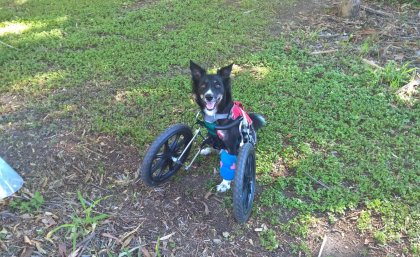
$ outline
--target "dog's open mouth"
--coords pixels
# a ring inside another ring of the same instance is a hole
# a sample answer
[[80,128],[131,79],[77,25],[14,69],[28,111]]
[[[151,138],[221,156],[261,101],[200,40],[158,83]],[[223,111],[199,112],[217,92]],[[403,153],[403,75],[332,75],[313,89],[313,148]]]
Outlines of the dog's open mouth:
[[214,110],[219,102],[222,100],[223,96],[219,95],[216,100],[209,101],[205,100],[204,100],[206,107],[207,110],[210,111]]
[[207,102],[206,100],[206,109],[211,111],[212,110],[214,109],[216,105],[216,101]]

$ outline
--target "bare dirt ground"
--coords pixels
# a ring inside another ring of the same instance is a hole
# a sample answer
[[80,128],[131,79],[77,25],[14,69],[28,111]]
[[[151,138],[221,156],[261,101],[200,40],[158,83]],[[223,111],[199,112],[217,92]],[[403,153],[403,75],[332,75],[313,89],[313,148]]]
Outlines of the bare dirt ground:
[[[253,217],[246,225],[241,226],[234,221],[231,211],[231,194],[223,195],[208,192],[218,182],[218,175],[212,171],[217,162],[215,157],[203,158],[188,172],[182,171],[170,182],[159,188],[150,188],[139,182],[135,184],[137,169],[147,146],[140,150],[122,139],[117,139],[112,136],[89,132],[84,117],[57,118],[39,108],[28,106],[23,96],[1,95],[0,102],[4,110],[0,117],[0,155],[24,177],[25,185],[17,197],[27,198],[35,191],[40,191],[46,200],[42,209],[29,214],[20,214],[7,208],[7,201],[0,202],[0,218],[5,239],[0,241],[0,256],[67,256],[71,251],[71,240],[61,231],[52,236],[52,240],[45,239],[45,233],[60,224],[67,223],[71,220],[70,215],[81,214],[82,208],[75,192],[80,191],[88,201],[111,195],[94,209],[99,213],[108,213],[110,217],[76,245],[80,255],[108,256],[107,250],[116,252],[142,245],[142,256],[155,256],[157,251],[162,256],[304,256],[303,252],[292,252],[291,244],[298,239],[286,237],[278,238],[280,247],[271,253],[259,245],[258,230],[266,226]],[[317,35],[305,42],[299,41],[295,42],[312,50],[316,54],[331,54],[344,47],[343,42],[350,42],[353,47],[348,48],[349,54],[360,50],[360,45],[370,36],[375,40],[366,57],[382,66],[389,58],[401,63],[410,61],[418,67],[420,55],[418,45],[420,20],[417,16],[418,10],[402,9],[370,3],[365,4],[388,13],[394,18],[362,11],[361,19],[353,20],[336,17],[329,1],[301,1],[292,8],[279,12],[278,23],[272,26],[272,34],[290,35],[299,30]],[[374,247],[370,239],[358,234],[355,225],[354,215],[349,214],[331,226],[323,217],[309,238],[310,252],[314,255],[318,255],[323,239],[327,237],[322,256],[381,256],[390,255],[401,256],[401,249],[397,244],[381,248]],[[97,94],[93,91],[75,94],[71,90],[64,92],[53,93],[64,98],[74,97],[81,107]],[[293,215],[284,210],[278,210],[285,212],[285,219]],[[39,101],[46,100],[40,96]]]

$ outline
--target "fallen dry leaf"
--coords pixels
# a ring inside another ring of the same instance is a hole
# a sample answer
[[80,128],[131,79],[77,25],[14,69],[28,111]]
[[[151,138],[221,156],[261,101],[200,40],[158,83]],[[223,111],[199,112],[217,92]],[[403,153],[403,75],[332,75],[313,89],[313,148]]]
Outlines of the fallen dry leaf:
[[57,224],[57,222],[51,217],[47,217],[42,219],[41,218],[42,223],[47,227],[45,228],[48,228]]
[[46,187],[48,183],[49,177],[45,177],[45,178],[41,185],[41,188],[45,188]]
[[130,235],[130,236],[126,238],[123,242],[121,248],[123,249],[127,247],[125,246],[128,246],[132,240],[134,236],[135,235]]
[[40,242],[34,241],[35,243],[35,245],[38,251],[42,254],[46,254],[47,253],[42,247]]
[[21,257],[28,257],[32,256],[32,254],[34,250],[34,248],[32,247],[25,247],[20,256]]
[[34,244],[29,238],[29,237],[25,235],[24,238],[24,243],[28,244],[29,245],[33,246]]
[[150,253],[149,252],[146,248],[142,247],[141,250],[142,254],[146,257],[151,257]]
[[2,242],[0,240],[0,249],[4,250],[6,253],[8,250],[8,249],[6,245]]
[[414,105],[418,100],[419,102],[420,90],[420,76],[416,76],[418,77],[412,80],[407,84],[399,89],[396,93],[399,98],[403,101],[409,105]]
[[59,217],[53,213],[49,212],[47,212],[43,213],[47,216],[52,216],[53,219],[59,219]]
[[117,243],[122,244],[124,243],[119,239],[116,237],[108,233],[102,233],[101,236],[113,239],[117,241]]
[[174,232],[170,234],[162,237],[158,240],[162,241],[166,240],[173,236],[175,233],[176,232]]
[[64,242],[60,242],[58,246],[58,250],[61,257],[65,257],[67,256],[67,252],[66,245]]
[[71,254],[67,257],[77,257],[79,253],[82,248],[83,247],[79,247],[79,248],[74,251],[75,252],[69,253]]
[[34,217],[30,214],[24,214],[20,216],[22,219],[31,219]]

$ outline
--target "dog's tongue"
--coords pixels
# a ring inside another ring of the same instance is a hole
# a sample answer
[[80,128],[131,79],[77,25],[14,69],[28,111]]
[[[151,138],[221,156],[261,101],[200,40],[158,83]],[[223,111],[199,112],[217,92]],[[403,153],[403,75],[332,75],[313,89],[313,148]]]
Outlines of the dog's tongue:
[[206,102],[206,107],[209,111],[210,110],[214,109],[215,105],[215,102]]

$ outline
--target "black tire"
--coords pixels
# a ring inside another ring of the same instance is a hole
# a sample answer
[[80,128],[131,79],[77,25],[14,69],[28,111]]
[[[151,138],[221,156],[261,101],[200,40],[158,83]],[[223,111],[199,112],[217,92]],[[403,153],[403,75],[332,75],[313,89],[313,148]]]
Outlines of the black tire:
[[251,143],[245,143],[239,150],[238,158],[237,158],[235,175],[234,179],[233,196],[233,202],[234,216],[236,220],[240,223],[245,223],[249,218],[251,214],[255,191],[256,179],[256,159],[254,147]]
[[166,181],[176,173],[181,167],[183,163],[187,158],[191,148],[191,144],[188,148],[180,160],[176,164],[172,159],[172,157],[179,157],[193,137],[190,127],[183,124],[177,124],[172,126],[158,136],[149,148],[143,160],[143,162],[139,167],[139,175],[148,186],[157,186]]

